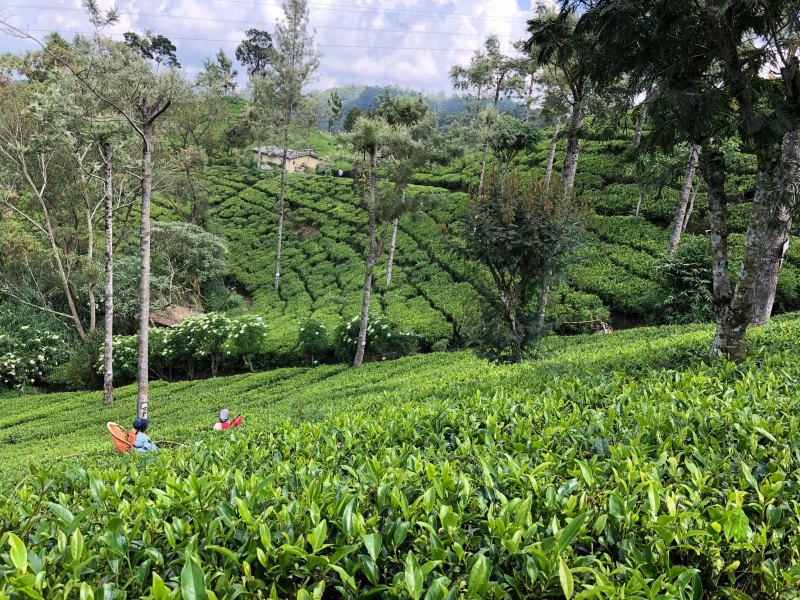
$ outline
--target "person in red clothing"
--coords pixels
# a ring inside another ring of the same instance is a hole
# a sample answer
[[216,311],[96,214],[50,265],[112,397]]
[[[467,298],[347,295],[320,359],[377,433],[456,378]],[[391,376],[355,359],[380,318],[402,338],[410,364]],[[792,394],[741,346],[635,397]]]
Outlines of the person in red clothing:
[[242,415],[237,415],[233,420],[229,420],[229,411],[226,407],[220,411],[219,416],[219,421],[213,425],[213,430],[226,430],[232,427],[239,427],[242,423]]
[[230,428],[229,416],[229,412],[227,408],[225,408],[220,411],[219,416],[219,421],[213,425],[213,430],[224,430]]

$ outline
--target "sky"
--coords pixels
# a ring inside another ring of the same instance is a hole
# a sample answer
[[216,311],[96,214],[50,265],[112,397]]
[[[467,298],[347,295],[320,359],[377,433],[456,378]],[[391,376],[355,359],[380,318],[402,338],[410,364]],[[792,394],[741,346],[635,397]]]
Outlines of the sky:
[[[309,0],[310,19],[322,57],[318,77],[311,87],[319,90],[347,84],[395,85],[428,92],[451,91],[448,71],[455,64],[468,64],[473,52],[481,48],[488,34],[498,34],[503,52],[514,54],[512,43],[524,37],[525,23],[531,16],[531,0]],[[200,70],[204,58],[213,56],[221,47],[231,58],[246,29],[255,28],[273,31],[276,20],[283,15],[279,0],[118,0],[116,4],[122,14],[119,22],[104,32],[120,40],[122,32],[152,30],[171,39],[177,47],[178,59],[188,76]],[[92,30],[79,0],[0,0],[0,17],[39,38],[56,29],[69,39],[74,32],[88,33]],[[0,31],[0,52],[35,48],[33,41],[18,39]],[[113,6],[113,0],[98,0],[102,8]]]

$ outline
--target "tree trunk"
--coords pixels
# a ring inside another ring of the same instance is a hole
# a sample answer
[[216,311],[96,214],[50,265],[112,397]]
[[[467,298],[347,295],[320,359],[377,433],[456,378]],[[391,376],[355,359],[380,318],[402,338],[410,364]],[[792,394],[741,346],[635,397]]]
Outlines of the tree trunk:
[[556,118],[556,119],[553,125],[553,131],[550,148],[547,164],[544,185],[549,186],[551,181],[557,145],[558,134],[561,120],[560,116]]
[[635,212],[635,218],[639,218],[640,210],[644,195],[644,188],[640,185],[639,187],[638,198],[636,207]]
[[[779,184],[780,146],[766,144],[757,149],[758,171],[756,190],[745,241],[744,255],[739,280],[729,302],[725,304],[718,304],[716,297],[714,305],[718,305],[716,333],[711,351],[712,357],[724,355],[737,363],[745,359],[745,335],[753,314],[756,281],[763,258],[766,244],[766,236],[772,214],[780,204]],[[712,211],[712,244],[714,243],[715,215]],[[728,290],[731,283],[728,278]]]
[[396,240],[398,228],[398,223],[399,219],[395,218],[392,223],[392,231],[388,261],[386,284],[387,288],[391,285],[392,275],[394,256],[396,244]]
[[548,270],[547,274],[543,280],[538,299],[536,311],[536,324],[537,336],[541,336],[544,331],[546,308],[551,284],[552,270]]
[[369,229],[369,249],[365,273],[365,280],[363,292],[363,299],[357,348],[353,366],[358,367],[363,364],[366,346],[372,279],[377,256],[376,231],[376,206],[375,208],[377,181],[377,148],[373,147],[370,152],[370,167],[368,201]]
[[488,136],[483,145],[482,156],[481,170],[479,179],[479,183],[477,192],[479,196],[482,191],[483,186],[485,177],[487,157],[489,143]]
[[583,121],[582,110],[582,103],[574,100],[572,113],[567,138],[567,144],[563,167],[561,180],[563,189],[565,194],[570,193],[574,187],[575,176],[579,157],[580,145],[580,133]]
[[149,381],[149,332],[150,310],[150,246],[151,230],[150,215],[152,191],[152,168],[153,122],[145,119],[142,129],[143,146],[141,191],[142,195],[142,201],[140,231],[140,287],[139,340],[137,418],[146,418],[148,413]]
[[287,151],[286,144],[289,141],[285,140],[282,157],[281,178],[279,197],[279,215],[276,254],[276,261],[274,283],[274,289],[278,292],[280,285],[281,266],[282,236],[285,213],[285,195],[286,173]]
[[113,171],[112,161],[113,157],[112,150],[108,142],[102,142],[100,146],[103,162],[104,194],[105,243],[104,262],[105,266],[104,297],[104,321],[105,325],[104,336],[104,370],[103,389],[104,405],[110,405],[114,402],[113,389],[113,295],[113,197],[112,193]]
[[646,121],[647,114],[648,110],[647,99],[643,102],[640,115],[636,125],[635,132],[633,140],[633,144],[634,148],[638,148],[640,146],[641,142],[643,128]]
[[796,130],[786,136],[782,159],[780,189],[781,199],[770,218],[765,251],[760,267],[756,284],[752,325],[763,326],[768,322],[771,316],[785,248],[789,240],[792,224],[792,217],[789,209],[800,190],[800,130]]
[[673,256],[680,242],[686,217],[688,205],[692,190],[692,184],[698,163],[700,148],[697,144],[693,144],[690,150],[689,156],[686,167],[683,184],[680,193],[679,202],[674,219],[672,231],[669,239],[666,254],[669,258]]
[[689,225],[699,187],[699,185],[693,184],[692,192],[690,198],[689,204],[684,221],[682,228],[683,228],[683,232],[687,230]]

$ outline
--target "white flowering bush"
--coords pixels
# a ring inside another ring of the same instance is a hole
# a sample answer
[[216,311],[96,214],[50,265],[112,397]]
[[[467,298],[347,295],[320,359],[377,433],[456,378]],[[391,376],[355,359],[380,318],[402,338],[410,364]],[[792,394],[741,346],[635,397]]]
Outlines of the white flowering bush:
[[[261,316],[249,316],[233,318],[217,313],[209,313],[186,319],[173,329],[155,328],[150,329],[149,360],[151,372],[159,378],[170,379],[184,375],[192,377],[199,373],[210,371],[215,377],[220,371],[233,372],[245,369],[253,370],[253,361],[264,352],[264,342],[268,331]],[[118,336],[114,338],[114,363],[115,377],[121,380],[133,380],[136,375],[138,356],[138,336]],[[102,373],[103,366],[101,357],[97,366],[98,372]]]
[[51,331],[38,329],[27,325],[19,327],[14,333],[0,333],[0,388],[20,389],[41,384],[46,376],[57,366],[67,361],[69,357],[68,345],[62,336]]
[[264,353],[265,341],[268,333],[266,325],[261,316],[247,316],[232,320],[228,329],[229,336],[223,346],[225,362],[234,361],[239,357],[250,371],[254,370],[253,362],[256,357]]
[[[370,315],[367,331],[365,360],[385,360],[413,353],[416,348],[416,339],[413,333],[400,333],[394,324],[385,316]],[[350,320],[341,322],[334,335],[334,351],[338,359],[343,362],[351,362],[355,356],[358,340],[360,321],[360,315]]]
[[329,334],[327,329],[323,323],[313,319],[310,319],[303,322],[299,328],[298,337],[298,347],[300,352],[312,366],[324,360],[330,356],[332,348]]

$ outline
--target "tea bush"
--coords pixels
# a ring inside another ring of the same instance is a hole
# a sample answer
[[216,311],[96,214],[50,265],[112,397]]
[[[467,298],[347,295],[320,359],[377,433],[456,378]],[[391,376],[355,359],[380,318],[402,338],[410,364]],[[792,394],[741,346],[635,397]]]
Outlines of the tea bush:
[[[500,598],[793,598],[800,583],[797,432],[800,320],[780,319],[753,335],[750,360],[742,365],[697,363],[697,354],[706,352],[711,333],[708,327],[646,329],[628,333],[551,340],[547,361],[493,368],[464,354],[435,354],[349,370],[321,367],[165,386],[161,392],[193,410],[199,385],[214,386],[208,397],[248,398],[253,383],[263,390],[291,386],[309,404],[330,388],[343,409],[318,422],[291,422],[264,430],[248,428],[220,436],[209,434],[155,456],[99,457],[63,463],[59,469],[35,468],[0,504],[0,592],[9,597],[158,598],[313,597]],[[323,386],[308,381],[319,372]],[[81,409],[81,419],[97,419]]]

